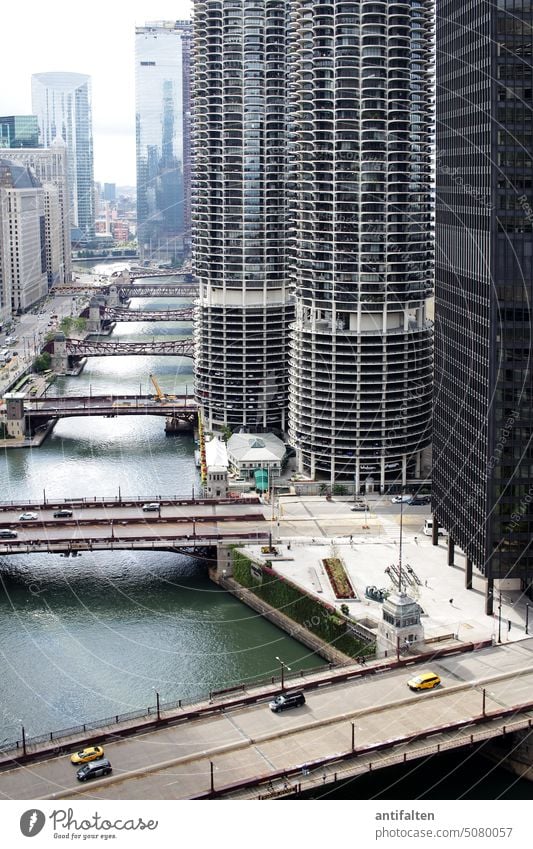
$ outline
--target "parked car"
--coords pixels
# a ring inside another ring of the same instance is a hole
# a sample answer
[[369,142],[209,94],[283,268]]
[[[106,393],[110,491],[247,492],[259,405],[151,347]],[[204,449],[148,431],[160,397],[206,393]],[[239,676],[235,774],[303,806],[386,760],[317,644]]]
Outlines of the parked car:
[[82,764],[103,758],[104,754],[104,749],[100,746],[94,746],[92,747],[88,747],[78,752],[74,753],[71,757],[71,762],[75,764]]
[[409,503],[412,506],[420,506],[429,504],[431,501],[431,496],[414,496]]
[[144,512],[155,511],[159,511],[160,509],[160,504],[157,502],[153,502],[149,503],[145,503],[143,506],[142,504],[142,509]]
[[53,515],[54,518],[71,518],[73,515],[73,511],[70,509],[61,509],[54,512]]
[[8,539],[11,538],[15,538],[18,536],[17,531],[10,529],[9,529],[3,528],[5,529],[0,529],[0,538]]
[[305,703],[305,695],[301,690],[289,693],[285,693],[278,696],[272,701],[269,704],[270,709],[274,712],[279,712],[286,709],[301,706]]
[[110,762],[107,758],[104,758],[84,764],[76,773],[78,781],[84,781],[89,779],[102,777],[111,773],[112,771],[112,767]]
[[391,503],[395,504],[398,503],[402,503],[407,504],[411,503],[411,501],[413,497],[410,493],[405,495],[399,495],[395,496],[391,499]]
[[441,678],[436,674],[430,671],[421,673],[407,682],[407,684],[411,690],[416,691],[427,689],[432,689],[441,684]]
[[33,521],[38,519],[38,515],[36,513],[32,512],[25,512],[19,515],[19,521]]

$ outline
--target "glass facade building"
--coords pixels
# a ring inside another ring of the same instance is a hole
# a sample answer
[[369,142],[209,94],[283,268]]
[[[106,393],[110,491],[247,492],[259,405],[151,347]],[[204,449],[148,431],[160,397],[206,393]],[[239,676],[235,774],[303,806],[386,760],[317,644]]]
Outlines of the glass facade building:
[[70,222],[76,238],[91,238],[94,234],[94,212],[93,191],[94,177],[91,99],[91,88],[90,77],[83,74],[63,72],[38,73],[32,76],[32,108],[39,121],[40,145],[49,149],[57,138],[63,139],[67,149],[67,173],[70,207]]
[[189,21],[147,23],[144,27],[136,28],[135,46],[136,79],[137,210],[139,247],[144,257],[171,258],[173,254],[187,251],[190,241],[190,51],[191,25]]
[[531,374],[533,277],[533,100],[533,7],[530,0],[502,0],[467,4],[458,0],[438,0],[437,115],[437,207],[436,360],[433,473],[433,512],[468,556],[467,582],[470,586],[473,565],[487,578],[487,612],[493,611],[493,579],[512,579],[530,594],[533,577],[533,383]]
[[285,430],[288,392],[288,328],[294,314],[286,268],[287,234],[285,175],[287,80],[287,3],[282,0],[221,0],[217,2],[196,2],[194,20],[194,114],[193,265],[200,286],[196,314],[196,351],[195,374],[197,399],[204,409],[208,427],[244,426],[253,431]]
[[0,117],[0,148],[36,148],[39,144],[39,130],[37,117],[34,115],[23,115],[21,116],[6,116]]
[[430,442],[432,362],[432,326],[426,315],[426,303],[433,290],[432,154],[434,39],[434,3],[430,0],[414,2],[323,2],[296,0],[290,3],[289,56],[290,111],[288,129],[289,179],[289,212],[292,224],[291,273],[296,295],[296,318],[291,335],[289,440],[296,450],[299,469],[309,475],[354,481],[358,488],[370,480],[383,489],[387,483],[420,476],[423,450]]

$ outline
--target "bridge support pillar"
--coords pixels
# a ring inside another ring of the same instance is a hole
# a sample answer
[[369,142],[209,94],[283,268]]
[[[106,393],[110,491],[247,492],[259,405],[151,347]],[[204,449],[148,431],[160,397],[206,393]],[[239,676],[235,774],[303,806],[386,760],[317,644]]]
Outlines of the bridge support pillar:
[[453,538],[452,539],[451,534],[448,539],[448,566],[454,566],[454,554],[455,546]]
[[62,334],[57,334],[53,342],[53,349],[51,357],[51,365],[53,370],[58,374],[66,374],[69,369],[69,360],[66,348],[66,337]]
[[219,581],[227,577],[231,577],[233,574],[233,569],[232,546],[229,544],[219,542],[217,548],[217,577]]
[[17,393],[6,393],[4,397],[6,405],[6,430],[9,437],[22,440],[26,435],[26,422],[24,408],[24,395]]
[[465,581],[465,589],[472,589],[472,585],[473,565],[472,558],[466,557]]

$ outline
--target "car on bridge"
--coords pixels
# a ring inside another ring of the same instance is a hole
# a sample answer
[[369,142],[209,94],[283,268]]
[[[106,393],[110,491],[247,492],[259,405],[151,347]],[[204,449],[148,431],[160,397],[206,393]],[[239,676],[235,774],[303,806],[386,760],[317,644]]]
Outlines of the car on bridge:
[[10,539],[15,538],[18,536],[17,531],[10,529],[2,528],[4,529],[0,529],[0,538],[5,539]]
[[84,781],[91,778],[98,778],[110,774],[112,770],[110,761],[104,758],[86,764],[79,769],[76,774],[79,781]]
[[278,696],[272,701],[269,704],[270,709],[274,712],[279,712],[286,709],[302,706],[305,702],[305,694],[301,691],[297,691],[295,692],[285,693]]
[[103,758],[104,754],[104,749],[100,746],[95,746],[91,747],[88,747],[78,752],[74,753],[71,757],[71,762],[74,764],[82,764]]
[[157,502],[152,502],[150,503],[146,503],[142,505],[142,510],[145,512],[155,511],[159,511],[160,509],[160,504]]
[[38,519],[38,515],[36,513],[32,512],[25,512],[19,515],[19,521],[33,521]]
[[70,509],[62,509],[55,511],[53,514],[53,518],[71,518],[73,515],[73,511]]
[[416,691],[427,689],[432,689],[440,685],[441,681],[440,677],[436,674],[432,672],[423,672],[408,681],[407,684],[411,690]]

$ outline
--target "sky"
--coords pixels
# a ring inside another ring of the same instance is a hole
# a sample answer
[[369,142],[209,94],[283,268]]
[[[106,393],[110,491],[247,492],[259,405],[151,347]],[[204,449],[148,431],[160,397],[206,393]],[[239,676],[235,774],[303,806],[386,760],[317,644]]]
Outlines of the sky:
[[19,6],[15,3],[3,4],[0,21],[0,115],[31,114],[31,77],[33,73],[64,71],[88,74],[92,77],[92,98],[95,180],[133,186],[135,182],[135,125],[134,46],[135,27],[150,21],[188,19],[191,13],[192,3],[185,0],[93,0],[86,4],[65,0],[27,0]]

